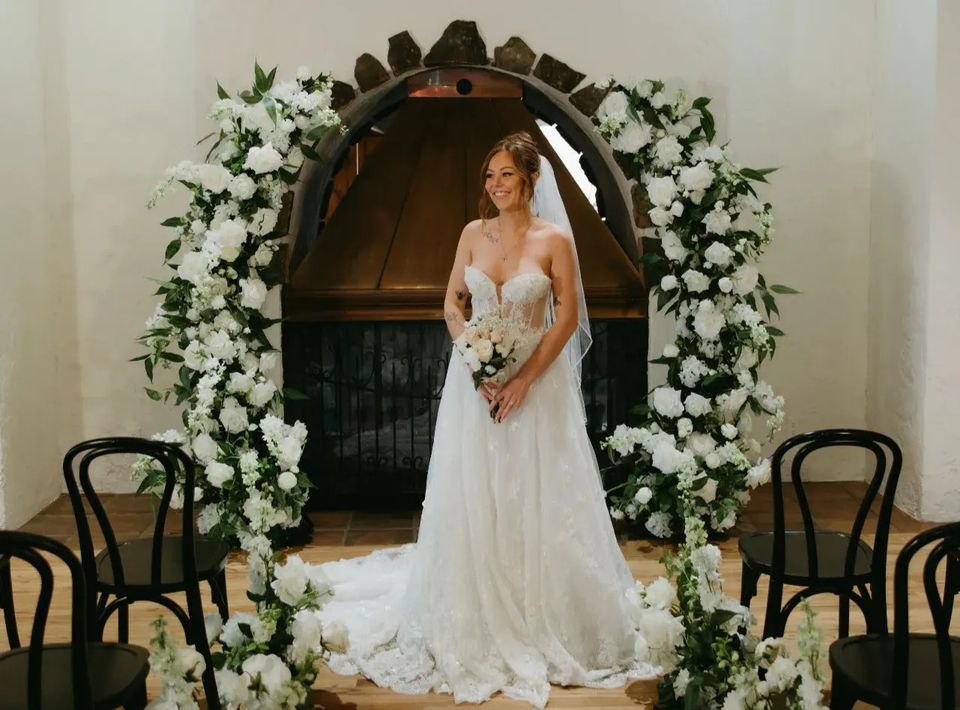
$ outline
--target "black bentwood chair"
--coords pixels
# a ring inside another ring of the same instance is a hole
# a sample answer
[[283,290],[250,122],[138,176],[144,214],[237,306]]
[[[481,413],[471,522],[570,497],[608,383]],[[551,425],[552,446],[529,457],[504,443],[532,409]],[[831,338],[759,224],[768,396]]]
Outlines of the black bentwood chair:
[[[849,710],[858,699],[883,708],[947,710],[960,706],[960,696],[955,680],[960,670],[960,639],[949,635],[949,626],[957,589],[956,580],[960,550],[960,523],[951,523],[922,532],[908,542],[898,556],[894,576],[894,634],[883,632],[840,639],[831,645],[829,655],[832,677],[832,709]],[[909,568],[912,560],[921,550],[935,544],[923,567],[922,579],[935,630],[934,634],[909,632]],[[937,572],[942,562],[946,562],[946,579],[942,596],[938,587]]]
[[21,647],[16,619],[10,567],[10,556],[0,554],[0,606],[3,610],[3,615],[10,649],[15,649]]
[[[790,613],[804,598],[821,593],[833,593],[840,597],[839,636],[849,635],[849,607],[851,599],[859,606],[866,620],[868,631],[883,633],[887,628],[885,583],[887,547],[894,496],[902,464],[902,454],[896,443],[887,436],[869,431],[846,429],[828,429],[798,435],[780,445],[772,458],[773,530],[743,535],[738,543],[742,562],[741,603],[747,607],[756,590],[760,575],[770,575],[770,581],[763,636],[781,636]],[[854,447],[870,451],[875,461],[874,471],[849,533],[815,529],[801,474],[802,464],[812,452],[831,447]],[[795,451],[790,469],[803,523],[803,530],[785,530],[784,494],[781,476],[784,458]],[[873,549],[861,539],[867,519],[885,478],[886,482],[876,522]],[[782,605],[783,588],[785,584],[805,587]]]
[[[40,590],[28,647],[15,649],[0,655],[0,708],[37,710],[92,709],[124,707],[130,710],[140,710],[147,705],[146,680],[149,669],[147,649],[127,644],[98,642],[88,622],[88,604],[83,571],[75,555],[61,543],[33,533],[2,531],[0,535],[0,552],[24,561],[33,567],[40,579]],[[54,586],[54,576],[49,562],[42,553],[58,559],[68,566],[72,587],[71,643],[43,644]]]
[[[129,629],[129,605],[137,601],[152,601],[172,611],[183,627],[187,643],[195,645],[206,661],[203,683],[210,709],[217,710],[216,687],[206,634],[199,582],[203,580],[210,584],[213,598],[223,619],[228,617],[225,578],[225,567],[229,548],[226,543],[194,536],[194,464],[179,446],[140,438],[120,437],[90,440],[73,446],[64,457],[63,470],[77,525],[82,564],[90,589],[88,600],[91,621],[97,638],[102,638],[105,625],[114,611],[118,612],[119,641],[127,642]],[[152,538],[117,541],[102,504],[90,481],[90,466],[98,458],[118,454],[134,454],[153,457],[166,472],[166,482],[157,510]],[[165,523],[179,470],[181,474],[183,499],[181,536],[164,536]],[[84,496],[92,510],[105,542],[105,548],[95,554],[89,523],[84,508]],[[186,593],[187,607],[186,611],[167,595],[179,592]],[[81,456],[77,472],[74,462]]]

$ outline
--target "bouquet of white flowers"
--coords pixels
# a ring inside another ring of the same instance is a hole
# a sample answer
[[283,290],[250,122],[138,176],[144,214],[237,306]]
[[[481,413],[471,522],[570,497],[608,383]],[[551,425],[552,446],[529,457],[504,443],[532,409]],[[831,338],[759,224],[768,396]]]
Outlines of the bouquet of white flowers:
[[[500,308],[473,317],[465,325],[463,333],[453,342],[471,372],[475,387],[479,389],[484,382],[495,382],[502,385],[503,374],[508,365],[516,361],[513,354],[517,347],[518,335],[514,326],[505,316]],[[491,409],[491,417],[495,418],[497,407]]]

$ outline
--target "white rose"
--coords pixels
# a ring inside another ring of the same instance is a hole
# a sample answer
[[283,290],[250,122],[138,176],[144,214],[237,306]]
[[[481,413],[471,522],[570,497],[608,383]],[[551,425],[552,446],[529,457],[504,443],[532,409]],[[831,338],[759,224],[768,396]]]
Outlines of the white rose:
[[176,658],[176,664],[182,676],[191,681],[196,682],[200,679],[206,666],[203,656],[197,651],[193,645],[184,647],[176,648],[175,652]]
[[212,461],[205,467],[205,476],[212,486],[220,489],[224,483],[232,479],[235,472],[232,466],[220,462]]
[[600,105],[597,111],[598,117],[602,120],[608,118],[621,122],[626,121],[627,111],[629,103],[627,95],[620,91],[613,91],[608,94]]
[[758,283],[759,273],[755,267],[748,265],[742,265],[732,275],[734,289],[737,294],[743,296],[747,295],[754,291]]
[[646,124],[638,123],[630,119],[618,134],[610,139],[611,146],[616,150],[625,153],[637,153],[650,142],[651,138],[650,127]]
[[323,629],[323,645],[331,651],[335,653],[346,653],[348,646],[348,633],[346,627],[340,623],[335,621],[325,625]]
[[300,458],[302,454],[302,443],[292,436],[287,436],[282,439],[277,448],[277,455],[279,463],[285,468],[297,471]]
[[677,422],[677,435],[681,438],[687,437],[693,430],[693,424],[691,420],[685,417],[681,417]]
[[709,434],[703,433],[696,433],[689,436],[686,443],[686,447],[699,457],[704,458],[710,453],[716,449],[716,441]]
[[678,200],[673,202],[670,209],[670,213],[675,217],[681,217],[684,211],[684,207],[683,203]]
[[661,246],[666,257],[671,261],[682,262],[686,257],[688,252],[675,232],[671,231],[666,231],[661,237]]
[[247,237],[246,229],[242,222],[229,219],[223,221],[216,229],[208,230],[206,234],[208,240],[217,247],[222,259],[227,262],[233,262],[238,257]]
[[191,447],[195,457],[202,463],[206,464],[214,459],[218,454],[218,447],[215,441],[205,431],[194,438]]
[[297,485],[298,481],[296,474],[290,471],[283,471],[277,479],[278,486],[284,491],[290,491]]
[[244,661],[241,667],[244,673],[254,679],[258,677],[268,695],[272,695],[276,693],[291,680],[291,672],[282,659],[275,655],[256,654]]
[[722,293],[730,293],[733,289],[733,281],[728,277],[722,277],[718,282],[718,286]]
[[180,278],[196,285],[201,279],[209,274],[212,263],[211,255],[207,252],[203,251],[194,251],[184,255],[179,266],[177,268],[177,273]]
[[648,487],[644,486],[639,488],[634,497],[634,501],[639,504],[644,505],[648,503],[652,497],[652,490]]
[[746,478],[746,482],[749,488],[753,489],[768,482],[771,477],[771,465],[769,459],[763,459],[748,470]]
[[296,605],[302,598],[306,592],[309,579],[307,564],[297,555],[289,555],[283,564],[275,565],[274,578],[271,584],[272,588],[282,602],[291,606]]
[[296,169],[300,168],[304,161],[304,155],[302,151],[299,147],[295,147],[289,151],[287,158],[287,165]]
[[693,417],[704,416],[708,414],[712,411],[710,400],[697,393],[690,393],[684,401],[686,411]]
[[720,235],[726,234],[731,229],[731,218],[729,213],[724,210],[715,210],[709,211],[702,221],[706,228],[707,233],[714,233]]
[[246,373],[236,372],[231,372],[227,388],[228,393],[234,394],[238,393],[245,394],[250,391],[254,384],[253,377]]
[[694,293],[699,293],[709,288],[710,282],[710,277],[698,271],[690,269],[683,273],[681,277],[685,283],[688,290]]
[[722,267],[727,265],[734,254],[733,250],[719,242],[713,242],[704,252],[704,258],[708,261],[718,266]]
[[712,183],[715,176],[708,163],[702,161],[693,167],[685,167],[681,169],[679,177],[680,183],[684,189],[693,192],[706,190]]
[[198,371],[202,369],[205,361],[205,358],[201,350],[201,343],[193,339],[183,351],[184,365],[193,370]]
[[656,109],[662,108],[667,102],[666,96],[661,92],[656,92],[650,99],[651,106]]
[[220,637],[221,642],[228,647],[235,647],[244,644],[248,638],[240,628],[240,624],[252,625],[257,619],[256,615],[245,612],[239,612],[230,617],[224,624]]
[[723,151],[720,146],[712,145],[703,150],[702,157],[706,160],[716,163],[723,162],[724,158]]
[[716,480],[708,477],[704,485],[694,493],[695,495],[701,498],[704,502],[708,504],[712,502],[716,499],[717,489],[718,484]]
[[712,452],[706,456],[704,460],[707,467],[712,470],[718,468],[722,464],[722,460],[719,454],[715,452]]
[[659,140],[656,145],[654,150],[655,158],[658,164],[667,167],[671,166],[680,160],[682,153],[682,146],[674,135],[668,135]]
[[645,592],[645,601],[652,607],[659,609],[669,610],[671,607],[676,597],[676,591],[670,581],[663,577],[659,577],[647,586]]
[[251,233],[262,236],[271,233],[277,225],[278,217],[278,213],[274,210],[270,208],[261,208],[252,217],[250,223],[250,229]]
[[235,399],[231,397],[226,399],[219,415],[219,419],[228,432],[235,434],[240,433],[247,430],[248,424],[248,417],[246,409],[240,406]]
[[640,98],[648,98],[651,96],[653,89],[653,82],[649,80],[642,80],[633,87],[634,90]]
[[679,354],[679,348],[673,344],[669,344],[664,347],[663,352],[663,357],[668,358],[676,358]]
[[681,416],[683,412],[683,406],[681,402],[681,394],[679,391],[667,386],[663,386],[655,389],[653,393],[653,405],[656,411],[662,416],[670,418],[675,418]]
[[475,343],[473,347],[481,363],[486,363],[490,361],[493,355],[493,345],[491,341],[485,338],[481,338]]
[[256,193],[257,185],[247,174],[241,174],[234,177],[231,181],[229,187],[230,194],[236,199],[241,201],[250,199]]
[[721,433],[726,439],[731,440],[737,438],[739,431],[737,427],[730,423],[726,423],[721,426]]
[[690,462],[690,454],[679,451],[669,442],[662,442],[655,446],[652,455],[652,464],[664,474],[673,474]]
[[666,275],[661,279],[660,286],[661,290],[665,291],[669,291],[675,289],[678,285],[678,281],[676,277],[672,275]]
[[260,382],[253,386],[248,398],[249,402],[256,407],[262,407],[269,403],[272,399],[277,390],[276,384],[269,380],[264,382]]
[[257,174],[262,174],[278,170],[283,165],[283,159],[280,153],[273,147],[271,143],[268,143],[261,147],[253,146],[249,151],[246,157],[243,167],[251,170]]
[[674,217],[670,211],[660,207],[656,207],[647,212],[650,218],[652,223],[657,226],[665,226],[671,223]]
[[240,302],[243,307],[255,310],[260,310],[266,300],[267,292],[267,286],[261,279],[257,278],[240,280],[241,295]]
[[212,193],[220,193],[227,189],[230,184],[232,177],[231,172],[221,165],[203,164],[198,167],[198,174],[202,187]]
[[647,193],[651,203],[655,206],[668,207],[672,204],[678,188],[674,180],[671,176],[652,178],[647,185]]
[[250,260],[250,265],[256,267],[263,267],[267,266],[272,262],[274,254],[274,250],[270,247],[269,243],[262,243],[254,254]]
[[236,356],[237,350],[237,345],[227,331],[222,329],[214,331],[208,335],[204,343],[211,356],[224,361],[231,361]]
[[716,339],[720,331],[726,323],[723,313],[716,309],[715,305],[712,301],[704,300],[699,303],[698,309],[694,319],[694,331],[702,338],[708,341]]
[[473,372],[477,372],[481,366],[480,360],[476,352],[472,347],[463,352],[462,355],[464,361],[468,368]]

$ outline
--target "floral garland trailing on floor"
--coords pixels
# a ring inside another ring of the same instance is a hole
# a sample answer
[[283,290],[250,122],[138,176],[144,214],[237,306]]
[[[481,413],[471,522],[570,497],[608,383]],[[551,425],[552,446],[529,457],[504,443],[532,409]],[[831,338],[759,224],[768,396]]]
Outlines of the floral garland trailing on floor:
[[[316,158],[315,146],[329,131],[340,127],[340,118],[331,107],[330,79],[298,69],[296,80],[274,84],[276,68],[267,74],[256,64],[254,87],[233,97],[220,87],[210,115],[220,126],[205,163],[183,162],[171,169],[149,202],[151,208],[176,180],[193,194],[187,213],[163,222],[177,231],[163,259],[177,273],[157,289],[163,297],[140,340],[151,352],[140,357],[152,382],[155,368],[180,364],[176,383],[165,389],[146,388],[150,399],[186,403],[183,431],[171,430],[153,438],[182,445],[203,469],[194,495],[203,502],[198,521],[199,532],[237,541],[248,554],[249,597],[256,605],[256,613],[237,613],[222,626],[218,614],[207,616],[207,639],[221,648],[212,654],[218,688],[224,708],[301,708],[315,679],[317,663],[346,648],[345,630],[337,624],[323,628],[315,612],[333,593],[320,569],[290,555],[281,563],[272,548],[281,530],[298,525],[310,482],[298,466],[308,431],[301,422],[288,426],[277,414],[284,398],[270,378],[277,355],[264,331],[275,322],[262,312],[269,291],[274,285],[267,273],[283,232],[276,227],[284,196],[298,177],[305,158]],[[162,695],[150,705],[154,708],[196,708],[195,689],[204,667],[203,658],[191,647],[175,649],[158,619],[150,664],[163,683]],[[142,493],[161,490],[165,475],[143,457],[133,468]],[[185,251],[176,266],[170,262]]]
[[690,481],[697,514],[705,516],[713,530],[722,531],[734,526],[740,507],[750,499],[748,489],[770,480],[769,460],[759,458],[762,444],[753,438],[753,414],[765,418],[768,442],[783,421],[783,400],[756,373],[761,364],[774,354],[780,330],[763,320],[778,312],[773,293],[796,293],[779,284],[768,287],[754,264],[773,235],[771,206],[759,200],[750,181],[766,182],[765,175],[773,171],[742,168],[729,160],[724,147],[714,144],[715,128],[706,97],[690,102],[681,90],[671,102],[664,95],[662,82],[642,81],[631,89],[612,88],[597,111],[598,129],[646,191],[652,227],[646,233],[659,238],[663,254],[644,254],[648,274],[656,276],[657,309],[676,316],[676,338],[653,363],[667,365],[667,383],[651,392],[650,404],[637,407],[646,420],[642,427],[619,426],[604,443],[615,467],[627,471],[627,479],[611,497],[613,518],[640,521],[654,536],[667,537],[680,533],[684,515],[676,492],[680,481]]
[[770,205],[760,201],[751,184],[772,171],[744,169],[729,160],[723,146],[714,145],[715,128],[706,97],[690,102],[681,90],[669,101],[661,81],[643,81],[628,89],[614,84],[597,111],[598,130],[609,142],[620,162],[646,189],[652,228],[646,233],[659,238],[663,254],[644,255],[648,274],[655,274],[658,309],[676,315],[676,338],[653,363],[668,365],[667,384],[653,390],[649,404],[637,408],[646,421],[641,427],[620,425],[604,443],[615,467],[625,468],[627,481],[611,491],[611,517],[641,521],[658,538],[684,533],[678,552],[663,559],[670,578],[636,586],[636,624],[641,633],[637,654],[667,671],[659,683],[658,708],[821,708],[823,682],[819,659],[821,639],[809,607],[798,633],[799,660],[790,660],[781,638],[759,641],[745,632],[753,621],[748,609],[723,594],[719,548],[707,543],[707,524],[718,532],[732,527],[751,489],[770,479],[770,461],[759,457],[762,444],[752,438],[753,414],[766,417],[767,443],[783,422],[783,400],[756,374],[761,363],[774,354],[779,330],[763,320],[778,313],[773,293],[796,293],[786,286],[768,286],[753,264],[772,237]]

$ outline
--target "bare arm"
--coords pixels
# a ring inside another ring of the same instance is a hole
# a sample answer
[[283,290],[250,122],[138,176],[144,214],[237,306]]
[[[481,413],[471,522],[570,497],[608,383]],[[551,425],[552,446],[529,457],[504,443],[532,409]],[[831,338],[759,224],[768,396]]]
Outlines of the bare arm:
[[452,339],[456,340],[464,330],[466,303],[469,292],[464,279],[464,269],[471,260],[471,235],[473,228],[471,223],[464,227],[460,237],[453,266],[449,278],[444,303],[444,318]]
[[551,265],[550,274],[553,291],[555,322],[541,339],[534,351],[517,373],[497,394],[495,399],[500,405],[498,416],[501,420],[522,403],[529,388],[543,373],[563,350],[565,345],[576,329],[578,324],[576,271],[573,250],[568,237],[558,233],[551,251]]

